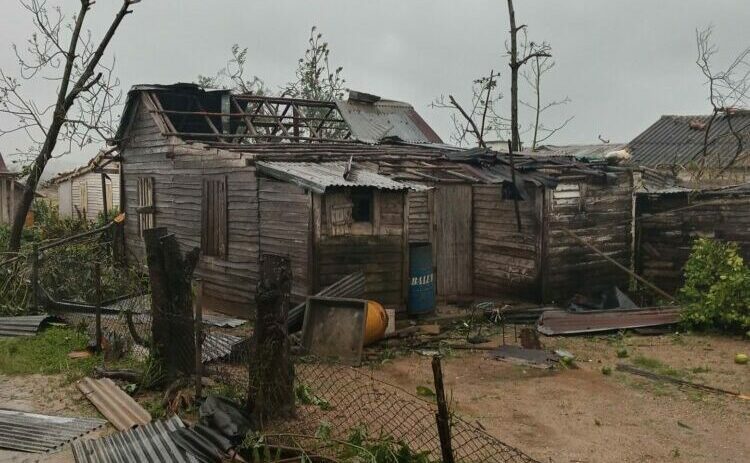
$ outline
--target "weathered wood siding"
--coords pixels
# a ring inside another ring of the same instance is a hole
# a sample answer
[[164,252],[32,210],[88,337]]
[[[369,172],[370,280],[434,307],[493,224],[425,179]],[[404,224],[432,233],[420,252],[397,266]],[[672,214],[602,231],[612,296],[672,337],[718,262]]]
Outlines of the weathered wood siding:
[[434,242],[437,294],[439,297],[450,298],[458,296],[469,296],[473,293],[472,230],[472,186],[467,184],[459,185],[439,185],[434,192],[434,219],[435,223]]
[[[96,220],[99,214],[103,213],[104,205],[102,188],[101,173],[89,172],[70,179],[70,187],[71,207],[69,208],[61,200],[59,211],[61,216],[67,217],[76,216],[80,214],[88,220]],[[120,198],[120,178],[119,174],[111,172],[107,174],[111,179],[106,181],[109,186],[113,198],[108,198],[107,210],[111,211],[113,207],[119,210]],[[67,192],[63,182],[59,187],[60,194]],[[82,188],[85,188],[86,192],[85,198],[81,196]]]
[[746,260],[750,259],[750,194],[727,195],[677,193],[679,194],[638,194],[636,204],[636,229],[635,254],[636,270],[645,278],[660,288],[670,293],[676,292],[683,285],[683,268],[689,257],[695,239],[705,237],[738,243],[743,256]]
[[405,291],[404,266],[405,262],[404,229],[404,214],[405,194],[401,192],[375,191],[372,231],[360,234],[332,234],[325,200],[335,197],[327,193],[316,199],[316,213],[320,218],[320,223],[316,225],[316,246],[314,270],[317,290],[324,287],[353,272],[364,271],[366,278],[365,297],[392,307],[401,307],[404,301]]
[[20,199],[20,192],[16,186],[15,183],[14,177],[9,175],[0,175],[0,225],[8,224],[12,223],[17,201]]
[[259,178],[260,237],[260,251],[261,255],[268,253],[288,257],[292,268],[292,298],[295,303],[303,302],[311,292],[309,258],[311,242],[311,195],[298,186],[266,178]]
[[473,190],[474,228],[474,287],[476,295],[491,296],[502,294],[514,294],[538,298],[538,270],[541,202],[537,202],[543,193],[542,189],[528,188],[529,198],[518,202],[521,218],[521,229],[519,233],[513,199],[502,199],[502,187],[498,185],[474,185]]
[[411,192],[407,194],[408,208],[408,228],[409,234],[408,239],[409,243],[427,243],[432,241],[432,191],[420,191],[418,192]]
[[582,293],[614,285],[627,289],[629,278],[627,274],[564,231],[569,230],[624,266],[630,269],[632,213],[632,176],[628,173],[620,173],[616,182],[600,183],[588,178],[562,180],[554,190],[547,190],[546,251],[543,270],[544,274],[544,299],[548,301],[562,301],[576,293]]
[[201,246],[202,193],[204,177],[222,175],[227,177],[228,211],[228,257],[224,259],[202,255],[195,273],[204,280],[204,299],[206,307],[251,317],[258,274],[259,245],[257,184],[254,167],[247,165],[241,155],[206,150],[204,154],[184,154],[172,155],[174,149],[167,138],[162,136],[153,118],[141,105],[129,132],[129,141],[123,149],[122,173],[124,177],[125,209],[128,218],[126,226],[126,242],[129,249],[138,259],[145,262],[145,246],[138,229],[138,212],[137,180],[141,177],[153,177],[155,204],[155,227],[165,227],[177,236],[183,251]]

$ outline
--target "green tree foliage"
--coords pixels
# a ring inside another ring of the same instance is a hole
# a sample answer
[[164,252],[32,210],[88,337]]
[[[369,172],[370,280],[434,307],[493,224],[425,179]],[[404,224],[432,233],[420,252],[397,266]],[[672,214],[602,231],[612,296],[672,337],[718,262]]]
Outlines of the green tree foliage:
[[343,67],[333,67],[329,60],[330,51],[329,44],[323,38],[322,33],[317,31],[317,26],[312,26],[308,46],[303,57],[298,60],[298,66],[295,74],[296,80],[288,84],[281,95],[286,96],[307,99],[328,101],[343,99],[345,91],[345,80],[342,75]]
[[247,62],[248,47],[242,48],[237,44],[233,44],[231,48],[231,57],[227,62],[224,68],[220,69],[215,75],[211,76],[199,75],[195,83],[205,89],[216,89],[231,90],[236,93],[259,95],[265,95],[269,93],[263,80],[256,75],[250,77],[246,76],[245,66]]
[[691,328],[700,329],[716,329],[732,332],[744,332],[750,328],[750,270],[739,253],[738,244],[701,238],[695,241],[691,255],[684,269],[685,284],[680,291],[680,296],[685,308],[682,314],[682,321]]

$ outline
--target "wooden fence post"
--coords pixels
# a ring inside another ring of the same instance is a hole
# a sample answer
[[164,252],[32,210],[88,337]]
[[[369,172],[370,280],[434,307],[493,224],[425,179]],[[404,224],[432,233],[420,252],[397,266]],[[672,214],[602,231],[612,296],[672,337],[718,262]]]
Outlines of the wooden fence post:
[[34,243],[32,248],[31,263],[31,273],[32,305],[34,312],[38,312],[39,310],[39,247],[37,243]]
[[255,337],[255,351],[250,360],[250,387],[248,398],[257,422],[262,426],[265,420],[274,417],[285,417],[293,414],[295,401],[294,390],[294,377],[293,366],[290,360],[290,348],[287,323],[291,285],[291,271],[289,259],[273,255],[263,255],[261,259],[260,280],[256,291],[257,314]]
[[203,331],[202,320],[202,308],[203,284],[201,279],[194,279],[192,287],[195,330],[195,372],[196,380],[195,389],[196,399],[200,398],[202,394],[202,378],[203,374],[202,353]]
[[102,303],[101,272],[101,267],[99,262],[94,263],[93,271],[95,298],[95,352],[102,352],[102,330],[101,321]]
[[454,463],[454,458],[452,449],[451,432],[451,423],[450,414],[445,395],[440,357],[438,354],[432,357],[432,365],[436,398],[438,409],[436,415],[436,419],[441,446],[442,460],[443,463]]

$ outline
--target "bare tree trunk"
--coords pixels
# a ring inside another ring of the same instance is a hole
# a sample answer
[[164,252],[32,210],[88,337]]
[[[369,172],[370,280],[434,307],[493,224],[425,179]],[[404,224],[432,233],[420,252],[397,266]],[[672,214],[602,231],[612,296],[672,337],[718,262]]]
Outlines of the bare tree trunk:
[[[21,198],[16,208],[10,233],[9,246],[9,251],[17,251],[20,247],[25,219],[31,207],[39,181],[55,149],[61,130],[66,122],[68,112],[82,92],[89,90],[100,80],[101,74],[94,77],[94,73],[106,49],[125,16],[130,13],[129,6],[141,0],[125,0],[84,71],[76,82],[70,81],[85,17],[93,2],[92,0],[81,0],[81,7],[76,19],[66,57],[65,67],[61,80],[52,120],[45,134],[45,140],[39,153],[35,159]],[[73,89],[68,90],[73,82]]]
[[536,95],[535,117],[533,138],[532,145],[532,151],[536,150],[537,146],[539,125],[540,120],[541,106],[541,91],[540,87],[541,79],[541,72],[540,59],[538,56],[535,60],[536,71],[535,76],[535,85],[534,87]]
[[511,47],[510,52],[511,84],[511,146],[514,151],[520,151],[520,135],[518,117],[518,73],[520,66],[518,60],[518,54],[517,33],[519,29],[516,27],[515,10],[514,12],[513,0],[507,0],[510,24]]

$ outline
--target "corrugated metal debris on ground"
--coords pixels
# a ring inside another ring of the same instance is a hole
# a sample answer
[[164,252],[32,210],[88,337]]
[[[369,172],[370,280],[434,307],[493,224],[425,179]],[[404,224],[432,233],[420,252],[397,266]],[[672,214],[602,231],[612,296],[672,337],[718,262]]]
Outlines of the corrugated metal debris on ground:
[[104,420],[92,418],[81,418],[41,415],[4,409],[0,409],[0,448],[29,452],[41,453],[54,450],[71,441],[107,424]]
[[679,321],[680,309],[671,307],[662,309],[618,310],[589,311],[585,312],[570,312],[562,310],[552,310],[544,312],[537,323],[537,329],[541,334],[550,335],[577,334],[649,327],[674,324]]
[[109,436],[94,440],[80,440],[73,442],[72,449],[76,463],[146,462],[200,463],[196,457],[186,452],[177,445],[171,437],[171,433],[185,426],[179,417],[175,416],[165,421],[157,421]]
[[202,362],[206,363],[223,358],[231,354],[233,347],[240,343],[244,339],[240,337],[221,333],[209,333],[205,338],[202,347]]
[[209,462],[221,462],[227,453],[232,447],[231,441],[218,432],[206,426],[197,423],[193,428],[180,428],[171,434],[172,439],[183,449],[197,457],[202,461]]
[[120,430],[127,430],[139,425],[143,425],[149,423],[153,417],[131,397],[121,389],[110,378],[94,379],[87,377],[77,383],[77,387],[84,395],[114,427]]
[[55,317],[45,314],[43,315],[8,317],[0,317],[0,338],[7,337],[32,336],[38,333],[41,328],[48,322],[56,320]]
[[247,320],[229,317],[217,314],[207,314],[203,313],[202,316],[202,320],[204,324],[220,327],[233,328],[239,327],[247,322]]
[[352,167],[351,173],[348,179],[344,177],[347,167],[347,162],[293,162],[263,161],[256,164],[258,171],[271,177],[309,189],[322,195],[330,187],[370,187],[389,190],[403,190],[414,189],[416,186],[397,181],[373,171],[360,167],[355,163]]
[[498,360],[505,360],[510,362],[534,367],[545,368],[551,368],[558,363],[558,357],[551,353],[540,349],[527,349],[519,346],[511,345],[503,345],[487,353],[488,357]]

